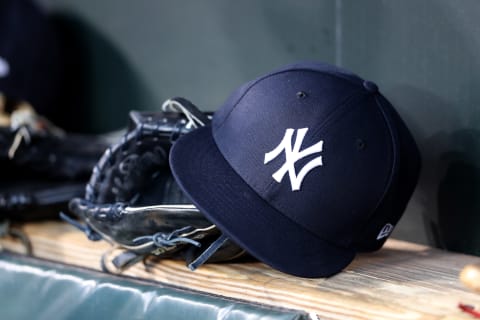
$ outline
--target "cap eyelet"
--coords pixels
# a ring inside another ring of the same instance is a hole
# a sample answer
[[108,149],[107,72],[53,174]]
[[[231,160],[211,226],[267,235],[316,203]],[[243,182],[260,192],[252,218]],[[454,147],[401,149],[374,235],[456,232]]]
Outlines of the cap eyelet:
[[299,99],[305,99],[307,97],[307,93],[303,91],[300,91],[296,93],[296,97]]
[[356,143],[357,150],[360,151],[364,150],[366,148],[366,144],[364,140],[362,139],[357,139],[355,145]]

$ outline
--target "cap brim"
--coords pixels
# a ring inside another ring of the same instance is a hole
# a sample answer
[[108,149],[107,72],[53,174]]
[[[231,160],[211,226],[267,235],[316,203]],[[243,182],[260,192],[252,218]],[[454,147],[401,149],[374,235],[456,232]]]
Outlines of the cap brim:
[[353,260],[355,253],[352,249],[338,247],[330,244],[311,233],[273,208],[263,199],[232,169],[218,149],[211,132],[211,127],[202,127],[180,138],[174,145],[170,154],[170,164],[177,182],[186,194],[203,214],[212,222],[216,224],[227,236],[259,260],[282,272],[297,276],[310,278],[330,276],[342,270]]

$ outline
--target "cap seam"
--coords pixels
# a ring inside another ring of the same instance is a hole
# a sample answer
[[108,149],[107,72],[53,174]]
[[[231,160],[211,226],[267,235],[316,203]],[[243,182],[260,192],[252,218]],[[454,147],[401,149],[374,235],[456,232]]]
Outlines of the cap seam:
[[[313,131],[312,135],[315,136],[333,121],[335,121],[339,119],[337,118],[346,113],[352,109],[347,109],[345,108],[353,102],[359,101],[369,96],[367,95],[369,94],[364,94],[364,93],[360,91],[361,92],[355,92],[350,95],[337,106],[336,109],[331,112],[322,123],[322,125],[318,127],[315,131]],[[360,95],[357,94],[360,93]],[[354,99],[357,98],[359,99]]]
[[372,212],[368,217],[366,221],[352,239],[353,244],[357,242],[359,235],[363,233],[373,215],[378,209],[388,193],[390,189],[393,182],[393,178],[396,171],[398,167],[398,150],[398,145],[396,140],[395,142],[395,136],[391,121],[385,111],[378,99],[378,95],[375,95],[375,100],[378,108],[381,113],[389,132],[392,143],[392,155],[393,160],[386,186],[382,194],[374,208]]

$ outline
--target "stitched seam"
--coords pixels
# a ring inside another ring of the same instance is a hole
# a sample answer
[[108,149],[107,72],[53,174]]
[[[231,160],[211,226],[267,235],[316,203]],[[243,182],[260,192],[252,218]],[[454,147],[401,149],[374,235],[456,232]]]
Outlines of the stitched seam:
[[375,100],[378,108],[384,119],[389,132],[392,144],[392,164],[387,182],[385,186],[383,193],[377,202],[373,210],[368,217],[365,222],[359,230],[352,239],[352,243],[358,243],[358,238],[363,232],[369,223],[369,222],[378,209],[388,193],[392,185],[395,172],[398,170],[398,141],[395,140],[395,133],[394,133],[392,120],[387,114],[379,100],[378,96],[375,96]]

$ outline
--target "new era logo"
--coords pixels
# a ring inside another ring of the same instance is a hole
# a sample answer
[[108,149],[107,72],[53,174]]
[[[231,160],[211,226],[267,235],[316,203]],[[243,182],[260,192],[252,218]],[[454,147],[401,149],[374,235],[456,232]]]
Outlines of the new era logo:
[[389,236],[393,230],[394,226],[392,224],[388,223],[381,229],[381,230],[378,235],[376,239],[379,240],[381,239]]

